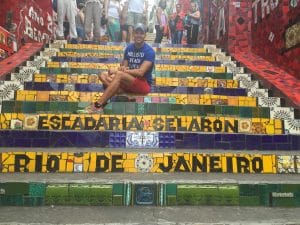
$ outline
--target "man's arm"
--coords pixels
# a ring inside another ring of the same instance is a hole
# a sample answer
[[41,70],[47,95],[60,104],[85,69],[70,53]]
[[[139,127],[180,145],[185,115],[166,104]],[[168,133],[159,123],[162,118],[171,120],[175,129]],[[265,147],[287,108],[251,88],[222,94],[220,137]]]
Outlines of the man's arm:
[[140,68],[136,69],[125,69],[124,72],[129,74],[135,77],[143,77],[146,72],[151,69],[151,68],[153,64],[153,62],[149,61],[145,61],[141,64]]

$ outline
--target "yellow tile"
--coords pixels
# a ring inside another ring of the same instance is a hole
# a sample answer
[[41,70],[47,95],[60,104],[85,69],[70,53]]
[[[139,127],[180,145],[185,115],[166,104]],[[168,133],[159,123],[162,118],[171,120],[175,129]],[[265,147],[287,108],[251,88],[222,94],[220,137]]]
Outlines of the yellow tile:
[[276,173],[276,164],[275,155],[266,155],[262,156],[263,159],[264,173]]

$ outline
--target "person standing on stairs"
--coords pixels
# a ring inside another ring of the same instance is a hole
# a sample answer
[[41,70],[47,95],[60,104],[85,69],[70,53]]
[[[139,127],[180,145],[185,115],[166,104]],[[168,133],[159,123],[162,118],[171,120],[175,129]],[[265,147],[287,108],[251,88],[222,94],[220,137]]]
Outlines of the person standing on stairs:
[[69,24],[69,37],[71,41],[71,43],[77,43],[77,34],[76,27],[75,18],[77,11],[77,7],[76,0],[57,0],[57,18],[58,24],[56,32],[58,41],[59,40],[64,40],[64,29],[63,25],[65,17],[67,17]]
[[168,17],[166,11],[167,3],[166,5],[166,0],[160,0],[158,7],[156,11],[156,23],[155,25],[156,35],[154,43],[161,43],[164,35],[165,37],[168,33],[168,28],[169,30],[168,23]]
[[[84,29],[87,41],[88,40],[100,41],[100,35],[101,17],[102,12],[107,12],[107,10],[108,0],[104,0],[104,4],[102,6],[102,1],[98,0],[85,0],[85,12]],[[92,30],[93,27],[93,32]]]
[[144,15],[146,15],[147,9],[146,10],[147,0],[129,0],[128,3],[128,13],[127,17],[128,33],[128,38],[130,43],[132,41],[133,33],[133,28],[136,24],[141,23],[143,23],[145,26],[144,21]]
[[141,23],[137,23],[133,30],[134,43],[129,44],[125,49],[123,61],[120,68],[116,69],[110,69],[106,72],[102,72],[99,76],[99,78],[102,82],[105,89],[103,94],[100,99],[84,109],[85,110],[78,110],[78,113],[102,113],[105,106],[108,100],[112,97],[120,92],[125,93],[130,93],[142,95],[146,95],[150,92],[151,88],[152,80],[152,71],[154,67],[155,59],[155,52],[153,48],[145,42],[146,32],[146,27]]

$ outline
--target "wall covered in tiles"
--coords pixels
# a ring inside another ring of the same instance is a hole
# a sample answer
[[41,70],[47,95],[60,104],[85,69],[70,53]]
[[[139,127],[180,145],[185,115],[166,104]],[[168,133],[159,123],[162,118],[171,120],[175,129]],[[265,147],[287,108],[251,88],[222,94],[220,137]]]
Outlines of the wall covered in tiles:
[[227,48],[228,43],[229,9],[229,2],[226,0],[203,0],[202,19],[202,28],[201,32],[203,43],[212,43],[222,47]]
[[232,55],[239,52],[246,52],[250,51],[271,62],[281,67],[296,77],[300,79],[300,60],[298,56],[300,55],[300,3],[296,0],[285,0],[281,1],[275,0],[268,0],[262,1],[258,0],[246,1],[237,1],[231,0],[229,1],[204,1],[203,30],[204,42],[212,43],[229,50]]
[[54,23],[52,13],[52,4],[50,0],[37,1],[33,0],[1,0],[1,8],[0,21],[0,26],[7,28],[11,32],[16,35],[18,44],[20,47],[22,38],[26,41],[30,42],[35,41],[41,42],[49,40],[53,35],[53,29]]
[[216,173],[251,173],[260,174],[291,173],[300,173],[300,156],[296,155],[284,156],[268,154],[212,154],[190,153],[133,153],[111,152],[80,152],[76,153],[66,152],[57,152],[53,153],[47,152],[5,152],[0,155],[0,168],[2,173],[19,172],[36,172],[47,173],[72,172],[76,173],[87,172],[95,172],[99,173],[108,172],[148,172],[155,173],[178,172]]
[[251,26],[252,46],[253,52],[270,61],[275,64],[281,65],[288,71],[294,74],[299,80],[300,78],[300,25],[300,2],[295,0],[288,0],[276,1],[272,0],[264,1],[259,1],[253,1],[252,8],[253,13]]

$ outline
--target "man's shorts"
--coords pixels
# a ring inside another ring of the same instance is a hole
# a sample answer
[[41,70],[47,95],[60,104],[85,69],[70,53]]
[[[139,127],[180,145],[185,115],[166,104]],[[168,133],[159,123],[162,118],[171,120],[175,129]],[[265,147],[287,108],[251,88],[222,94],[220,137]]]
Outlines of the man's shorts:
[[136,25],[138,23],[144,23],[144,15],[142,13],[128,12],[126,24],[129,26],[133,26],[132,27]]
[[122,89],[126,92],[134,94],[146,95],[150,92],[151,88],[147,81],[145,79],[135,78],[135,79],[131,85],[129,86],[121,86]]

